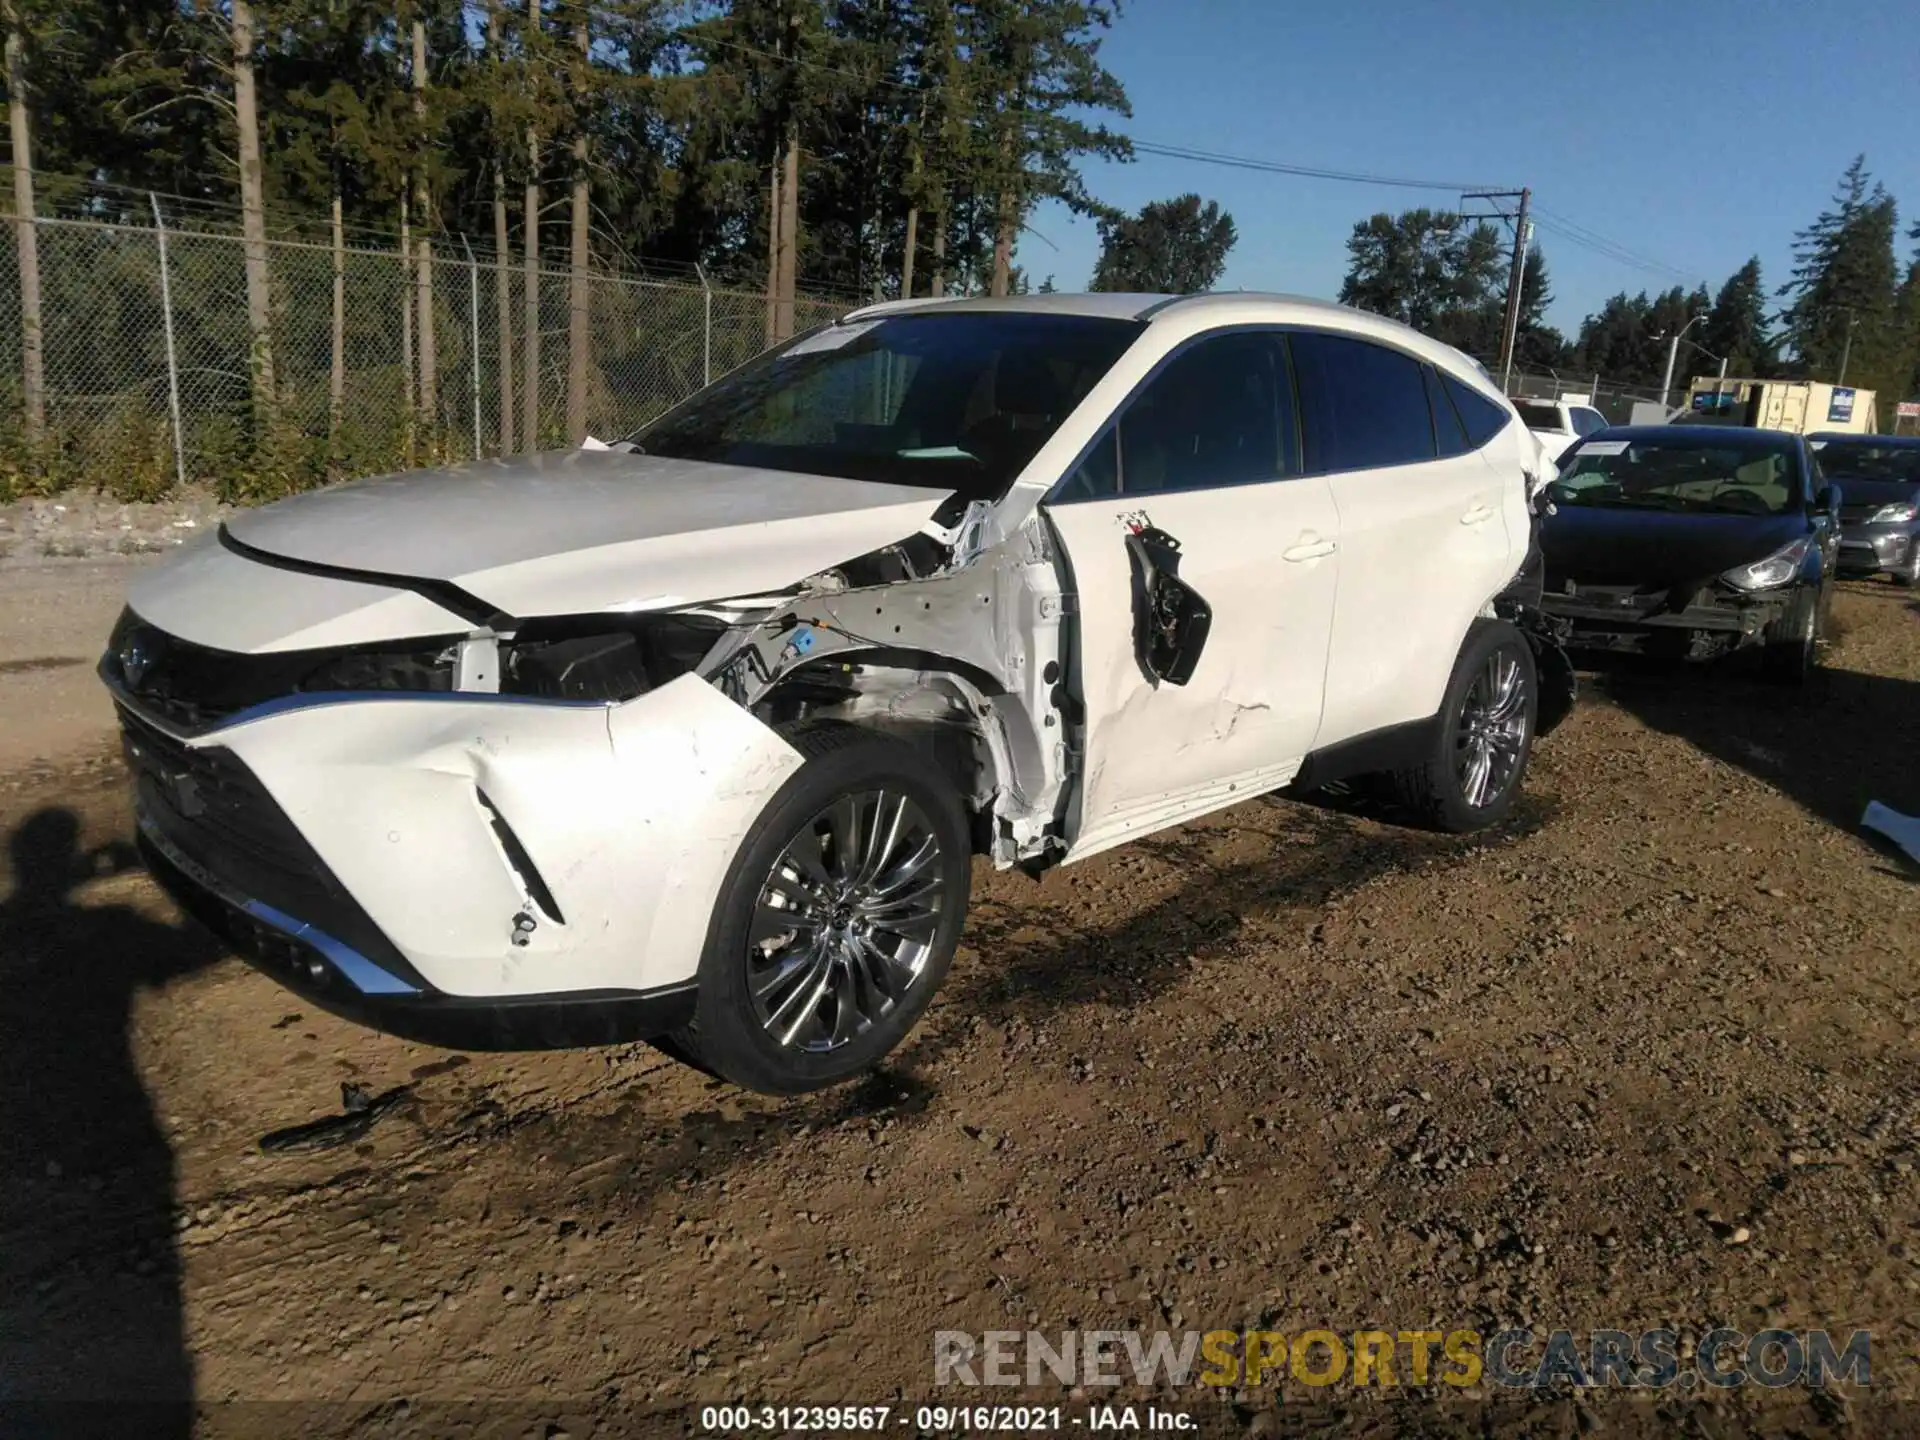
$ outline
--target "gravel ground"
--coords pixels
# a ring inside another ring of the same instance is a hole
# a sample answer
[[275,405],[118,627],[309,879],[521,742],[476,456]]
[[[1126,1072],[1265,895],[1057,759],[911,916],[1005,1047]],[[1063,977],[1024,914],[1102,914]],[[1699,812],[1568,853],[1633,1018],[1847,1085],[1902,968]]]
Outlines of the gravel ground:
[[56,496],[0,504],[0,567],[44,560],[157,553],[172,548],[214,526],[234,508],[219,501],[211,492],[191,490],[159,502],[123,503],[101,492],[67,491]]
[[[1287,1388],[1158,1395],[1224,1433],[1309,1433],[1911,1433],[1920,1428],[1920,1152],[1914,874],[1855,834],[1867,798],[1920,813],[1920,622],[1910,593],[1880,583],[1844,586],[1826,674],[1804,697],[1766,688],[1740,671],[1615,667],[1587,676],[1583,706],[1538,752],[1521,816],[1502,833],[1464,841],[1407,831],[1357,802],[1261,799],[1037,881],[980,871],[967,939],[936,1008],[886,1071],[854,1087],[783,1104],[712,1083],[643,1047],[539,1056],[453,1056],[373,1035],[309,1010],[184,926],[131,864],[124,794],[104,745],[0,789],[14,887],[0,912],[0,1395],[197,1397],[203,1432],[599,1434],[682,1429],[689,1401],[960,1403],[1015,1395],[932,1388],[933,1329],[1677,1329],[1686,1350],[1714,1326],[1873,1331],[1872,1389],[1561,1397]],[[408,1095],[355,1145],[325,1153],[262,1154],[260,1135],[335,1110],[342,1081]],[[1030,1398],[1085,1409],[1057,1385]]]

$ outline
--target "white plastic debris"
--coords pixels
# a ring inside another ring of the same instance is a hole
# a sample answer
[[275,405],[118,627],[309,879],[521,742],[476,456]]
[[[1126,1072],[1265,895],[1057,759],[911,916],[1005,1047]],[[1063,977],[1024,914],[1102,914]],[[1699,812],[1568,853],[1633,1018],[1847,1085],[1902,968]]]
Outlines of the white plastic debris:
[[588,434],[582,441],[580,447],[584,450],[590,450],[605,451],[611,448],[608,444]]
[[1890,840],[1910,859],[1920,865],[1920,817],[1904,815],[1876,801],[1868,803],[1861,822],[1862,828],[1874,831]]

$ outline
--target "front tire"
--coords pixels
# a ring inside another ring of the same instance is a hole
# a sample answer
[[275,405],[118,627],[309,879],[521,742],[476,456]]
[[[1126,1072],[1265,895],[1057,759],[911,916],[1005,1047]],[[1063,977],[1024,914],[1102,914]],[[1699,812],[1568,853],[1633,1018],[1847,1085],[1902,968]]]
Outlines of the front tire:
[[839,722],[809,722],[784,732],[806,761],[775,796],[748,832],[722,887],[699,972],[697,1010],[692,1024],[671,1036],[671,1052],[750,1090],[793,1095],[838,1083],[866,1071],[901,1041],[927,1007],[950,965],[963,923],[970,881],[971,852],[967,812],[940,769],[908,743]]
[[1802,590],[1791,602],[1786,612],[1765,634],[1761,659],[1761,670],[1764,677],[1775,683],[1792,687],[1805,686],[1816,667],[1822,605],[1819,592]]
[[1910,588],[1920,586],[1920,532],[1916,532],[1908,540],[1908,557],[1903,567],[1893,573],[1894,582],[1900,586]]
[[1511,812],[1520,792],[1537,727],[1538,677],[1532,650],[1518,630],[1506,621],[1477,620],[1459,656],[1442,703],[1432,754],[1421,764],[1392,774],[1396,796],[1425,825],[1452,833],[1469,833],[1497,824]]

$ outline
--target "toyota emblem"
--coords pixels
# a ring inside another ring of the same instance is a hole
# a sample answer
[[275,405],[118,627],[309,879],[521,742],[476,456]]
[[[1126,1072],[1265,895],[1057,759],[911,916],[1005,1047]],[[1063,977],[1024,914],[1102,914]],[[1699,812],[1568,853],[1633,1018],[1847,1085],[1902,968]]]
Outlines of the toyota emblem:
[[126,683],[133,688],[138,688],[156,658],[151,637],[143,630],[135,629],[123,641],[118,652],[118,663]]

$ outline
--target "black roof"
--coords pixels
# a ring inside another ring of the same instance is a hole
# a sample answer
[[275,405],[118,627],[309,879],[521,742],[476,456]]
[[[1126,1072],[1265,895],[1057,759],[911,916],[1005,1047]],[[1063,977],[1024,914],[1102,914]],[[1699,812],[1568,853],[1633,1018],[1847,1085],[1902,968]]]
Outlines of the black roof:
[[1809,436],[1809,440],[1816,440],[1829,443],[1836,442],[1851,442],[1889,448],[1920,449],[1920,435],[1902,436],[1879,434],[1866,434],[1855,432],[1820,432]]

